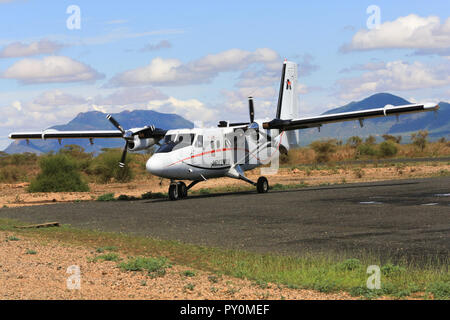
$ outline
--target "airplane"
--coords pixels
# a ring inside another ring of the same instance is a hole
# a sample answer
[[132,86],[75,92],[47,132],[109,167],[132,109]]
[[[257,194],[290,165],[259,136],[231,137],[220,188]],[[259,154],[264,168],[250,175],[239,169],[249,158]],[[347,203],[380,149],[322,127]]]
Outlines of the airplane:
[[[298,145],[300,129],[321,128],[324,124],[347,121],[358,121],[362,128],[365,119],[392,116],[421,112],[438,111],[439,105],[432,103],[403,105],[399,106],[387,105],[383,107],[358,111],[299,118],[297,89],[298,81],[297,63],[285,60],[282,69],[279,94],[275,118],[271,119],[255,120],[254,102],[252,97],[249,97],[249,122],[233,123],[221,120],[216,128],[202,128],[167,130],[157,128],[153,125],[125,130],[110,114],[107,118],[117,130],[69,131],[45,130],[41,132],[10,133],[9,139],[43,139],[58,139],[61,144],[61,139],[80,138],[89,139],[92,145],[95,138],[121,138],[126,140],[119,166],[124,167],[128,151],[139,151],[159,146],[146,163],[146,170],[151,174],[171,180],[168,192],[170,200],[185,199],[188,194],[188,190],[200,182],[215,178],[226,177],[242,180],[256,187],[257,193],[267,193],[269,189],[268,179],[262,175],[256,182],[245,177],[245,171],[276,162],[280,153],[287,153],[291,146]],[[191,181],[188,187],[182,180]]]

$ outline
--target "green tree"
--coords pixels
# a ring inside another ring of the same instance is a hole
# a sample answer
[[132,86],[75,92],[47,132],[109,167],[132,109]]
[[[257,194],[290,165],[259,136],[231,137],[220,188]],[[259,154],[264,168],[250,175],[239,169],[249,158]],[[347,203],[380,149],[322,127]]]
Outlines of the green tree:
[[356,148],[360,145],[361,145],[363,141],[362,140],[360,137],[356,136],[351,136],[347,141],[347,145],[351,146],[352,148]]
[[370,145],[375,145],[376,143],[376,137],[375,137],[371,135],[365,139],[365,144]]
[[427,144],[428,135],[428,131],[426,130],[420,130],[419,132],[411,134],[411,139],[413,144],[419,148],[420,148],[422,152],[423,152]]
[[387,134],[386,134],[382,136],[385,142],[386,141],[392,141],[396,143],[400,144],[402,139],[402,136],[395,136]]
[[87,184],[82,178],[77,164],[75,160],[63,154],[55,154],[57,155],[50,154],[40,158],[39,163],[41,171],[31,183],[28,189],[29,192],[86,192],[90,190]]

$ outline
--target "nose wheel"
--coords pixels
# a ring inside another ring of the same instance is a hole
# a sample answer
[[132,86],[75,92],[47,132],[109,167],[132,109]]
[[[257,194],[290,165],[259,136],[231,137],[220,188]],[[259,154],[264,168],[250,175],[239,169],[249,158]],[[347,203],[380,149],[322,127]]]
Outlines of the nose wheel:
[[168,196],[169,194],[169,199],[173,201],[181,199],[187,198],[188,194],[188,190],[201,181],[196,181],[192,182],[188,187],[184,182],[179,181],[181,182],[172,182],[169,187]]

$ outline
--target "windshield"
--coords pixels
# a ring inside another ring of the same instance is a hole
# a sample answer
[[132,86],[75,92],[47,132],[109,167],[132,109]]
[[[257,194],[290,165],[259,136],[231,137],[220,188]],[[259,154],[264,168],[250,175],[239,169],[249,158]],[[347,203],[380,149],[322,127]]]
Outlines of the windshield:
[[160,148],[155,152],[157,153],[167,153],[177,149],[185,148],[186,147],[191,146],[195,138],[195,134],[180,134],[176,135],[166,135],[164,138],[163,143]]

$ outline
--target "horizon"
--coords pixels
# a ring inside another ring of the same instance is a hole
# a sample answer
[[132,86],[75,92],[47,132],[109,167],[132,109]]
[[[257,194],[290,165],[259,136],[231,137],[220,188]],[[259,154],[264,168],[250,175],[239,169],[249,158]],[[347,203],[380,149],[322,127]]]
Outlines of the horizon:
[[247,97],[251,95],[255,100],[256,118],[272,117],[276,105],[282,62],[286,58],[299,64],[299,100],[302,117],[316,115],[380,93],[388,93],[412,102],[450,102],[450,18],[450,3],[441,0],[431,3],[400,1],[377,1],[374,8],[372,1],[349,1],[345,3],[323,3],[303,4],[289,0],[282,5],[268,1],[260,1],[257,5],[232,1],[224,3],[174,1],[168,4],[131,1],[124,3],[69,1],[2,0],[0,4],[3,26],[0,30],[0,108],[4,115],[0,123],[0,151],[12,142],[6,137],[12,131],[35,131],[66,123],[82,112],[98,111],[108,113],[137,110],[149,110],[178,115],[192,122],[202,121],[208,126],[216,125],[219,120],[239,121],[248,117]]

